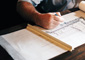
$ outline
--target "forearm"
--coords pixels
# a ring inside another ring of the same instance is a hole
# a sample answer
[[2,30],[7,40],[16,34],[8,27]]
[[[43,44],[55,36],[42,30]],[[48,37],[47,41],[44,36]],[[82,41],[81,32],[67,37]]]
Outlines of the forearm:
[[29,21],[31,20],[32,21],[36,24],[41,26],[47,29],[51,29],[54,28],[59,24],[61,24],[59,23],[63,20],[62,17],[57,16],[56,17],[54,13],[44,13],[46,14],[42,13],[44,14],[39,13],[31,3],[25,2],[18,2],[17,5],[17,10],[20,14],[20,15]]
[[25,2],[18,2],[17,5],[17,10],[21,16],[25,18],[25,19],[29,21],[29,20],[34,21],[40,13],[39,13],[31,3]]

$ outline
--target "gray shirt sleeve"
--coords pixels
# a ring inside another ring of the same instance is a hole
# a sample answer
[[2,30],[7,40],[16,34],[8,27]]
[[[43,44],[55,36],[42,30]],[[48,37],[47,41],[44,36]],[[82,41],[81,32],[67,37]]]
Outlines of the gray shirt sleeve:
[[23,1],[29,2],[35,7],[39,4],[41,4],[39,3],[43,0],[18,0],[18,2]]

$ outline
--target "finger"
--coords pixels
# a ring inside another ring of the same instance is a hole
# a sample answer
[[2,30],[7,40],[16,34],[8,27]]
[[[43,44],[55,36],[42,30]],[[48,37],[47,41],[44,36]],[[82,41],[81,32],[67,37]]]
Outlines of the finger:
[[56,14],[60,17],[61,17],[61,13],[60,12],[56,12]]
[[63,17],[55,16],[54,15],[54,20],[61,22],[63,22],[65,19]]
[[54,20],[53,23],[54,25],[58,26],[61,22]]
[[54,17],[55,13],[54,13],[47,13],[53,15]]
[[51,25],[50,28],[51,29],[55,28],[56,27],[61,23],[58,21],[53,20],[51,24],[49,25]]
[[59,12],[54,13],[56,12],[52,13],[47,13],[53,15],[53,16],[57,16],[56,15],[60,17],[61,17],[61,13]]

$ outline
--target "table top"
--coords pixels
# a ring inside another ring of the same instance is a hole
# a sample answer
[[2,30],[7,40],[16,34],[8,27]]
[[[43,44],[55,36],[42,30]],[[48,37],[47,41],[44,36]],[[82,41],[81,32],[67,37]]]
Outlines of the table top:
[[71,52],[69,52],[69,51],[65,53],[51,59],[49,60],[85,60],[85,44],[82,45],[76,48]]

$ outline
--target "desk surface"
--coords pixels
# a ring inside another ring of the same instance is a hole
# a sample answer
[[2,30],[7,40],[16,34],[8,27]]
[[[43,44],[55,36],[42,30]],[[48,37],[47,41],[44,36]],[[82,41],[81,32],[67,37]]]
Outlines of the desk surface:
[[[85,44],[82,45],[76,48],[71,52],[67,52],[58,56],[55,57],[49,60],[85,60]],[[5,29],[7,30],[0,31],[0,36],[2,34],[9,33],[9,30],[11,32],[25,27],[26,25],[27,24],[22,25],[24,24],[20,25],[19,24],[16,28],[16,26],[11,28]],[[68,13],[69,13],[75,10],[76,9],[72,10],[68,10],[60,13],[62,13],[62,15]],[[8,30],[7,31],[7,32],[4,31]],[[20,28],[17,28],[18,27]],[[11,60],[11,59],[10,58],[10,60]]]
[[49,60],[85,60],[85,44],[82,45],[76,48],[71,52],[67,52],[58,56],[51,59]]

